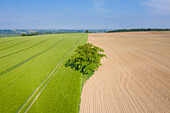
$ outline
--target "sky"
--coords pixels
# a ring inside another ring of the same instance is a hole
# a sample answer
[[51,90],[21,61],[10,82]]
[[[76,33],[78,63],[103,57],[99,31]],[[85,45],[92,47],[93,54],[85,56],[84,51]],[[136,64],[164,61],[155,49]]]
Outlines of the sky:
[[170,28],[170,0],[0,0],[0,29],[107,29],[138,28]]

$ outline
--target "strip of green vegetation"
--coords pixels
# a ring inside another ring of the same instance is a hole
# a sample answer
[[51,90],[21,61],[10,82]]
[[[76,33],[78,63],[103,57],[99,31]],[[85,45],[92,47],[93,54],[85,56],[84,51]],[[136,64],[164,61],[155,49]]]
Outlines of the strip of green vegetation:
[[[29,38],[23,37],[15,37],[14,39],[10,38],[4,38],[0,39],[0,42],[5,46],[0,46],[0,48],[8,48],[0,51],[0,65],[3,67],[0,67],[0,73],[12,67],[15,67],[14,69],[7,72],[0,76],[0,112],[5,113],[19,112],[24,112],[28,110],[28,112],[42,112],[46,113],[53,112],[51,113],[57,112],[61,113],[62,112],[66,113],[69,112],[78,112],[82,79],[82,75],[77,71],[72,70],[64,66],[66,60],[71,56],[73,52],[77,47],[79,45],[85,44],[87,41],[87,34],[55,34],[51,35],[46,35],[30,37]],[[24,61],[28,61],[23,64],[16,67],[15,66]],[[25,40],[27,41],[21,44],[16,44]],[[8,49],[10,46],[15,44],[17,45]],[[55,68],[59,63],[61,67]],[[54,75],[48,76],[54,71]],[[38,97],[35,101],[35,99],[39,93]],[[62,59],[62,63],[60,62]],[[28,100],[30,97],[30,101]]]
[[82,80],[82,84],[83,84],[89,79],[91,78],[89,77],[92,77],[94,73],[95,72],[91,72],[90,74],[83,75]]
[[[89,73],[91,74],[82,75],[82,79],[81,82],[82,80],[81,85],[81,90],[80,93],[81,91],[80,96],[81,96],[82,91],[83,87],[87,80],[91,78],[93,76],[94,72]],[[79,102],[78,113],[79,113],[80,108],[81,98],[80,98]]]
[[132,32],[145,31],[170,31],[170,29],[163,29],[149,28],[144,28],[140,29],[123,29],[113,30],[107,31],[107,33],[118,32]]

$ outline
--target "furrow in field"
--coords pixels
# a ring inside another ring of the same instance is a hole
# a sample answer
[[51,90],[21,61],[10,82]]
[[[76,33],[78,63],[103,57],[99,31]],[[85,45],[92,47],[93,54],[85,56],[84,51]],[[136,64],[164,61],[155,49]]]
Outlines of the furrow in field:
[[22,43],[27,42],[27,40],[23,40],[25,41],[22,41],[13,45],[11,45],[11,46],[0,49],[0,51],[2,51],[8,49],[9,49],[16,46],[20,44],[24,44]]
[[8,40],[10,41],[6,41],[0,42],[0,44],[4,44],[8,42],[15,41],[13,40]]
[[41,44],[42,43],[46,42],[46,41],[50,39],[46,39],[46,40],[41,41],[27,48],[14,52],[0,57],[0,59],[13,55],[24,51],[28,50]]
[[0,76],[1,76],[9,72],[22,65],[26,63],[34,58],[35,58],[40,55],[51,49],[61,42],[61,41],[65,40],[63,39],[59,41],[50,47],[40,52],[35,55],[34,55],[23,61],[5,70],[1,72],[0,71]]
[[154,39],[142,38],[141,39],[145,41],[145,40],[158,42],[158,43],[162,42],[163,43],[168,43],[169,45],[170,42],[169,41],[165,41]]

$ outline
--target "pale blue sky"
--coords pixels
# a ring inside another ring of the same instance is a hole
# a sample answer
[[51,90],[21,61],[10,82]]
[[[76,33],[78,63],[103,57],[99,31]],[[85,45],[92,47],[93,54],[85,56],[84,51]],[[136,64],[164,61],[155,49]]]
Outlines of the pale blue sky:
[[108,29],[129,28],[170,28],[170,0],[0,0],[0,29]]

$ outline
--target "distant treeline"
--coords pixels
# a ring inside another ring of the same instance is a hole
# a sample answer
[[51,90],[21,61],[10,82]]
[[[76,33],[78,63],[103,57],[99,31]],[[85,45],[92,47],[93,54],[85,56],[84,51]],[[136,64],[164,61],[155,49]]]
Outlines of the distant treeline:
[[22,33],[21,36],[33,36],[41,34],[55,34],[52,32],[42,32],[44,33],[39,32],[36,32],[32,33]]
[[170,31],[170,29],[166,28],[168,29],[164,29],[150,28],[144,28],[140,29],[123,29],[113,30],[107,31],[107,33],[116,32],[132,32],[145,31]]

